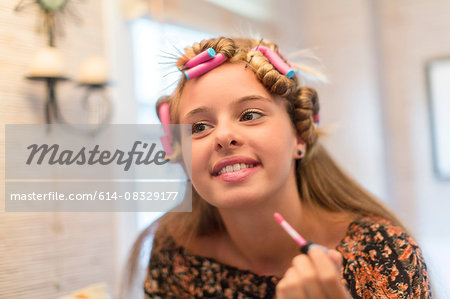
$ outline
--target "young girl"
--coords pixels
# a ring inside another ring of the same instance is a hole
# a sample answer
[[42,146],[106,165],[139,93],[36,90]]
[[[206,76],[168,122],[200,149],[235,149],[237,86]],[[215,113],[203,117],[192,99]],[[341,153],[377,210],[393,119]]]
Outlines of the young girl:
[[[275,44],[265,40],[217,38],[200,42],[188,48],[176,65],[184,73],[175,92],[165,100],[169,105],[171,123],[192,124],[192,149],[183,150],[184,134],[175,136],[173,161],[184,163],[193,186],[193,213],[167,213],[159,221],[153,244],[144,290],[148,298],[379,298],[431,298],[430,285],[424,260],[416,242],[410,237],[395,216],[376,199],[343,172],[333,161],[318,140],[320,133],[317,127],[319,105],[316,90],[301,84],[293,66],[283,58]],[[298,246],[273,218],[275,212],[280,213],[304,238],[324,247],[313,247],[305,254],[300,252]],[[134,246],[135,257],[145,236],[152,231],[148,228]],[[192,160],[188,159],[182,159],[192,151]]]

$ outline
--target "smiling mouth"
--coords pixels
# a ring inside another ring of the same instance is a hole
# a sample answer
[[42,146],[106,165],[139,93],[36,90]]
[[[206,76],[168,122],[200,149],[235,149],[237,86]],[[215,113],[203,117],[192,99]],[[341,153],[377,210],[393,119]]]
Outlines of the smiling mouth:
[[242,170],[240,169],[252,168],[256,166],[255,164],[235,163],[237,164],[229,165],[228,165],[222,168],[219,172],[215,174],[215,176],[219,176],[225,173],[237,171]]

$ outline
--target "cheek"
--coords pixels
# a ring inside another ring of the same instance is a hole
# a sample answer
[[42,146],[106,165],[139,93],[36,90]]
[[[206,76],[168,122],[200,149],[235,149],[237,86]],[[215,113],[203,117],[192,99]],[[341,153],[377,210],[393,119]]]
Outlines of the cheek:
[[192,173],[191,177],[193,181],[196,181],[207,175],[209,176],[209,165],[208,163],[210,155],[208,151],[207,146],[204,142],[196,140],[192,140]]
[[209,156],[204,147],[202,147],[194,142],[192,146],[192,150],[193,154],[192,159],[192,165],[191,172],[190,176],[192,185],[200,196],[205,199],[210,197],[208,186],[210,186],[211,181],[210,180],[210,175],[208,166]]
[[182,137],[181,140],[181,148],[182,162],[189,177],[190,178],[192,179],[192,168],[194,161],[195,156],[193,154],[193,150],[191,141],[191,137],[190,136],[188,137]]
[[289,144],[281,142],[274,142],[265,149],[265,155],[267,164],[268,162],[273,167],[275,171],[283,171],[283,169],[288,168],[291,164],[293,160],[292,149],[292,144]]
[[286,156],[287,160],[293,158],[293,154],[297,145],[297,139],[293,130],[289,123],[281,122],[273,123],[270,127],[266,127],[261,130],[257,132],[253,132],[251,137],[254,141],[254,146],[258,148],[257,151],[276,156],[278,159],[281,156]]

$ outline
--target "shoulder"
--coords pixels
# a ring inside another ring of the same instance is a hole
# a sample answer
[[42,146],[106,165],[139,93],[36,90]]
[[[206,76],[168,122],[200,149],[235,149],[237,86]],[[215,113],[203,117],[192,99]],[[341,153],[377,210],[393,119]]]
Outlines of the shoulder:
[[217,243],[217,237],[196,238],[188,248],[183,245],[176,244],[171,236],[157,234],[155,237],[146,279],[144,285],[144,290],[147,298],[243,298],[254,297],[273,298],[278,278],[271,276],[259,276],[247,270],[243,270],[223,263],[210,256],[212,251],[217,245],[210,247],[210,243]]
[[144,291],[147,296],[151,298],[161,298],[183,296],[182,280],[188,277],[181,272],[187,262],[183,253],[183,248],[177,245],[171,236],[158,231],[154,236],[151,248],[150,260],[147,269],[146,278],[144,282]]
[[377,297],[377,294],[389,294],[400,297],[407,296],[427,297],[431,294],[426,265],[421,251],[415,240],[401,227],[392,223],[384,218],[372,216],[358,219],[350,225],[346,236],[337,248],[342,254],[344,259],[343,270],[343,277],[355,297]]
[[[389,248],[401,251],[405,251],[405,254],[412,253],[413,249],[419,248],[415,240],[401,227],[392,223],[384,218],[372,216],[360,218],[350,224],[346,236],[338,247],[339,250],[350,259],[354,253],[369,252],[374,248],[371,247],[389,246]],[[407,257],[402,254],[402,259]]]
[[222,270],[220,265],[213,260],[197,254],[207,252],[200,249],[208,244],[206,240],[199,238],[191,242],[189,248],[184,244],[180,244],[167,232],[160,231],[156,233],[153,241],[149,264],[147,270],[147,276],[144,283],[144,290],[147,296],[154,298],[202,297],[213,294],[218,290],[210,285],[214,285],[213,276],[221,277]]

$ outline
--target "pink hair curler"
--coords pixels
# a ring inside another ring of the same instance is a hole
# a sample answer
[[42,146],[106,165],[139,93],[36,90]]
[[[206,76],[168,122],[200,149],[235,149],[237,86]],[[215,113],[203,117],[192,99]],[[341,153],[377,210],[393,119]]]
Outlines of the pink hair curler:
[[171,145],[172,141],[173,141],[172,134],[170,127],[169,103],[165,102],[160,105],[159,109],[159,113],[158,113],[162,123],[164,132],[166,135],[160,138],[162,144],[165,152],[166,152],[166,155],[170,156],[174,153],[173,152]]
[[209,48],[208,49],[200,53],[194,57],[189,60],[185,65],[186,68],[191,68],[196,66],[206,61],[210,60],[215,57],[216,54],[214,50],[215,49]]
[[318,113],[314,115],[314,121],[315,123],[319,123],[320,119],[320,117]]
[[223,53],[218,53],[215,57],[205,62],[193,67],[189,69],[184,72],[185,75],[188,80],[195,78],[207,72],[221,64],[227,60],[227,57],[222,54]]
[[173,152],[170,139],[172,139],[168,136],[163,136],[159,138],[162,144],[164,150],[166,154],[166,156],[170,156],[173,155]]
[[254,48],[253,47],[252,51],[260,51],[263,55],[267,57],[268,59],[276,69],[289,78],[293,77],[295,73],[295,71],[292,66],[289,65],[281,59],[281,57],[275,52],[269,48],[265,46],[259,46]]

